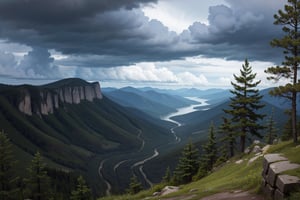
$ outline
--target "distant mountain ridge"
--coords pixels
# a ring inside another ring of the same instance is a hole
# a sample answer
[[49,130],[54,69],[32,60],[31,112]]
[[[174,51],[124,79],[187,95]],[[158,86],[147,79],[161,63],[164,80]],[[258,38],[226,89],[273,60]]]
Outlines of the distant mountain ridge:
[[84,81],[80,79],[70,78],[50,84],[45,85],[37,87],[26,85],[16,86],[0,85],[0,95],[4,96],[9,99],[18,99],[13,103],[18,107],[20,111],[28,115],[36,114],[41,115],[46,115],[54,112],[54,109],[58,109],[63,103],[78,104],[82,101],[85,100],[92,102],[95,99],[102,99],[102,94],[100,89],[100,85],[98,82],[90,83]]
[[193,101],[177,95],[173,95],[159,92],[154,90],[142,91],[144,90],[131,87],[124,87],[126,88],[116,89],[108,88],[106,91],[104,88],[104,95],[116,102],[124,106],[138,109],[154,117],[159,118],[177,110],[179,108],[188,106],[192,104],[196,104],[198,102]]

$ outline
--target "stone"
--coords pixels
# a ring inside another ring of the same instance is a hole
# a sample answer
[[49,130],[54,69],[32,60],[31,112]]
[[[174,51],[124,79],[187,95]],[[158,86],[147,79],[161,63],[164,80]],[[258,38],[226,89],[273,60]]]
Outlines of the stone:
[[263,155],[261,154],[259,154],[249,160],[248,163],[248,165],[252,163],[260,157]]
[[249,154],[251,151],[251,150],[248,146],[244,151],[245,154]]
[[285,175],[278,175],[276,183],[276,187],[283,193],[285,193],[287,194],[293,191],[297,188],[300,188],[300,180],[299,178],[295,176]]
[[151,195],[154,196],[159,196],[160,194],[160,192],[155,192]]
[[259,140],[254,140],[253,144],[257,145],[261,143]]
[[268,172],[268,182],[271,186],[275,186],[276,182],[276,179],[278,174],[288,170],[296,169],[300,167],[300,165],[298,164],[291,163],[288,161],[281,161],[279,162],[278,162],[270,164]]
[[280,190],[276,189],[274,193],[274,200],[284,200],[285,198],[284,192],[283,194]]
[[176,192],[179,190],[179,187],[173,186],[165,186],[161,192],[161,194],[159,195],[163,196],[171,193]]
[[191,193],[196,192],[199,190],[195,188],[193,190],[192,188],[189,192]]
[[264,194],[271,199],[273,199],[274,195],[275,189],[268,184],[266,184],[263,188]]
[[260,146],[256,145],[256,147],[255,145],[252,151],[252,152],[256,154],[257,153],[263,152],[262,151],[262,150]]
[[239,160],[234,163],[238,164],[241,164],[243,161],[243,159]]
[[267,145],[262,148],[262,153],[265,154],[266,154],[268,150],[271,146],[269,145]]
[[264,156],[263,167],[263,172],[264,174],[268,174],[269,165],[272,163],[280,161],[287,161],[288,159],[284,157],[280,154],[267,154]]

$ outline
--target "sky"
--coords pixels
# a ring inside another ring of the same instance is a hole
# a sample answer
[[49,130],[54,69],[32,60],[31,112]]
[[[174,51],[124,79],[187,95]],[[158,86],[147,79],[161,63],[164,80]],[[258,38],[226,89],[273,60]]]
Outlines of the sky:
[[282,37],[281,27],[273,25],[274,20],[273,15],[283,8],[286,1],[278,0],[208,0],[204,1],[196,0],[55,0],[48,1],[34,0],[1,0],[0,5],[0,82],[7,84],[42,84],[65,78],[77,77],[90,81],[99,81],[102,87],[120,87],[131,86],[142,87],[147,86],[165,88],[181,88],[185,87],[206,88],[230,88],[230,81],[233,81],[233,74],[238,74],[244,60],[248,59],[253,70],[257,75],[257,80],[262,80],[260,87],[271,87],[275,84],[266,80],[265,68],[282,63],[283,58],[282,49],[270,47],[271,39]]

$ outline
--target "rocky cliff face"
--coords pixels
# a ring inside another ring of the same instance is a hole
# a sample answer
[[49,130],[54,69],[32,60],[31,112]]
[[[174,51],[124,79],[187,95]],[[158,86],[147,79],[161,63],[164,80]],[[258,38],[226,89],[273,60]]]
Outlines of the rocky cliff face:
[[91,102],[95,99],[102,99],[102,95],[99,82],[91,83],[87,83],[87,82],[83,85],[66,85],[57,88],[41,87],[33,92],[27,88],[22,88],[21,92],[21,96],[18,105],[19,110],[24,113],[28,115],[36,114],[41,115],[48,115],[49,113],[53,113],[55,109],[57,109],[65,103],[74,104],[78,104],[85,100]]

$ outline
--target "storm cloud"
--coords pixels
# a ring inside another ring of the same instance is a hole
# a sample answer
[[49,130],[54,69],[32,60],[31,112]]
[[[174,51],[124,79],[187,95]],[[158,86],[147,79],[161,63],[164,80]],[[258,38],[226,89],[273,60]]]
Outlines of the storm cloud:
[[[161,22],[157,20],[150,20],[140,8],[156,3],[157,0],[63,0],[44,1],[38,0],[5,0],[0,2],[0,39],[6,40],[7,43],[18,43],[33,48],[16,66],[27,74],[32,74],[36,76],[56,76],[60,74],[59,66],[67,66],[89,68],[103,68],[129,66],[142,62],[153,62],[183,59],[190,56],[198,56],[223,58],[231,60],[242,60],[247,59],[264,61],[279,62],[281,51],[270,47],[269,43],[272,38],[279,37],[281,33],[280,28],[273,25],[273,16],[279,9],[283,7],[284,1],[264,0],[226,0],[226,5],[211,6],[209,10],[208,24],[198,21],[190,25],[188,29],[179,34],[171,31]],[[62,59],[56,60],[49,54],[48,50],[54,50],[68,56]],[[0,64],[10,62],[6,60],[0,60]]]

